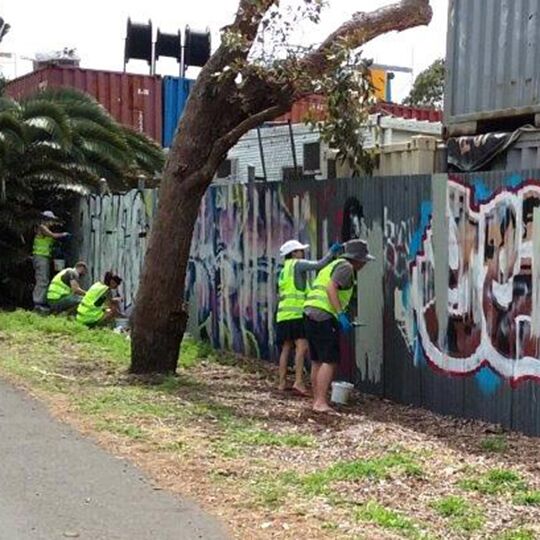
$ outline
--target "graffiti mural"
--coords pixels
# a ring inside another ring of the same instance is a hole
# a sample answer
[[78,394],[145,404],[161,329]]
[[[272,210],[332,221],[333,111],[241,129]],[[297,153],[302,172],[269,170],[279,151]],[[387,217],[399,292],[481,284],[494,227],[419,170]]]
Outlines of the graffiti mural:
[[[259,189],[239,184],[211,189],[204,200],[193,238],[187,280],[187,291],[191,306],[190,319],[191,331],[209,339],[216,346],[258,357],[270,358],[275,345],[274,326],[274,316],[276,307],[277,279],[281,263],[278,257],[280,245],[295,234],[292,216],[283,202],[279,188]],[[308,240],[303,233],[299,235],[302,240]]]
[[[367,240],[376,260],[365,267],[358,276],[356,296],[351,315],[364,325],[342,340],[338,377],[355,381],[362,390],[445,413],[481,418],[535,434],[540,433],[540,255],[540,181],[514,176],[507,178],[500,172],[473,175],[360,178],[327,181],[303,180],[298,182],[212,186],[204,197],[193,238],[186,282],[186,296],[189,301],[189,331],[218,347],[269,360],[276,359],[275,316],[277,301],[277,278],[283,261],[278,256],[280,244],[293,237],[311,245],[310,259],[321,257],[333,242],[359,238]],[[81,202],[77,240],[80,257],[89,263],[93,280],[110,267],[124,275],[123,291],[128,309],[134,301],[158,193],[133,191],[121,196],[88,197]]]
[[[470,185],[452,177],[447,184],[445,221],[447,252],[446,271],[436,256],[434,246],[442,240],[434,237],[434,219],[428,204],[424,205],[419,228],[413,233],[409,224],[387,224],[387,238],[395,240],[387,243],[387,266],[399,276],[395,306],[396,318],[415,358],[422,354],[432,367],[452,375],[472,375],[485,367],[514,384],[524,379],[540,377],[540,332],[539,261],[532,255],[540,249],[540,183],[512,179],[509,185],[491,191],[480,182]],[[444,299],[435,295],[436,272],[446,274],[447,294]],[[408,253],[408,279],[404,279],[405,253]]]
[[132,190],[122,195],[91,195],[81,201],[78,218],[74,224],[77,249],[77,259],[87,261],[89,268],[88,283],[100,280],[106,271],[113,270],[123,277],[121,291],[124,301],[124,309],[129,312],[133,305],[140,277],[151,222],[157,202],[157,190]]

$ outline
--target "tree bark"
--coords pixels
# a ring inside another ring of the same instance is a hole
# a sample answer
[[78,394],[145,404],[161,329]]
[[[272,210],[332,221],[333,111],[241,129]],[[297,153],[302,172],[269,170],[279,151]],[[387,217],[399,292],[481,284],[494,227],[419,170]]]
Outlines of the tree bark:
[[187,322],[187,314],[183,307],[184,287],[187,263],[189,256],[192,236],[203,192],[189,192],[184,190],[181,182],[169,182],[164,185],[160,192],[159,210],[156,217],[151,240],[145,259],[144,268],[133,321],[131,371],[138,374],[155,372],[162,373],[174,373],[177,367],[180,346]]
[[[202,198],[212,179],[218,166],[229,150],[248,130],[285,112],[299,94],[295,95],[295,79],[277,82],[255,77],[239,89],[234,83],[235,74],[230,72],[218,81],[215,76],[237,60],[245,60],[256,36],[260,21],[275,0],[240,0],[237,16],[229,29],[242,35],[245,42],[241,48],[229,49],[223,43],[217,50],[200,73],[187,104],[179,128],[168,157],[160,189],[158,209],[154,220],[135,307],[132,337],[132,358],[131,371],[135,373],[174,373],[177,367],[180,345],[187,324],[187,314],[183,309],[185,280],[193,232]],[[302,61],[303,70],[314,77],[333,68],[328,54],[333,43],[348,38],[356,47],[383,33],[428,23],[431,18],[430,0],[403,0],[398,3],[368,14],[356,14],[352,20],[342,26]]]

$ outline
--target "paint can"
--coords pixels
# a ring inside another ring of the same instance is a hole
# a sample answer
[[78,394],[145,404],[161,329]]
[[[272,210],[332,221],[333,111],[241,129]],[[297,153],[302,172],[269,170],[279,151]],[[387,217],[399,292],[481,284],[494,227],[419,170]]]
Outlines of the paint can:
[[338,404],[346,405],[350,398],[354,385],[348,382],[342,381],[332,381],[332,386],[331,401]]
[[115,321],[115,330],[118,331],[122,332],[123,331],[127,331],[129,328],[129,319],[127,318],[117,318]]

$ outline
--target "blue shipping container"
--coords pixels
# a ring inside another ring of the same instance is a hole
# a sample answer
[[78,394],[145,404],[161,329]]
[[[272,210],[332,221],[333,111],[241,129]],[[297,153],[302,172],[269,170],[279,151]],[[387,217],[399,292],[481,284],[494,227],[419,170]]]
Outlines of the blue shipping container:
[[181,117],[192,87],[195,81],[183,78],[167,76],[163,78],[163,146],[167,148],[171,146],[179,120]]

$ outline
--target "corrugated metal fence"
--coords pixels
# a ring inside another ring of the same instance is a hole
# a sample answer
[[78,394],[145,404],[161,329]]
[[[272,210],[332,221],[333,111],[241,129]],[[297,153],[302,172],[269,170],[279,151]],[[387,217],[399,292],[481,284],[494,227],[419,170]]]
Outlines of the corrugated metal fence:
[[[361,237],[367,239],[377,260],[365,268],[359,276],[355,312],[367,326],[356,330],[354,339],[342,341],[341,376],[352,379],[364,390],[401,402],[422,406],[438,412],[488,420],[530,433],[540,434],[539,388],[540,364],[540,244],[540,172],[503,173],[451,176],[445,175],[359,179],[220,186],[211,188],[204,201],[193,241],[187,284],[191,330],[211,340],[213,345],[264,358],[275,358],[274,314],[276,306],[276,278],[282,261],[277,256],[280,243],[293,236],[312,245],[311,258],[319,257],[333,241]],[[90,215],[93,233],[83,242],[89,261],[101,270],[115,261],[131,274],[129,297],[133,299],[153,203],[147,204],[140,193],[124,204],[93,200],[82,207],[82,221],[85,232]],[[115,221],[125,223],[126,229],[118,235]],[[136,236],[127,233],[131,222]],[[132,246],[124,253],[123,240]],[[98,220],[110,221],[98,227]]]

